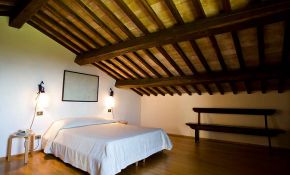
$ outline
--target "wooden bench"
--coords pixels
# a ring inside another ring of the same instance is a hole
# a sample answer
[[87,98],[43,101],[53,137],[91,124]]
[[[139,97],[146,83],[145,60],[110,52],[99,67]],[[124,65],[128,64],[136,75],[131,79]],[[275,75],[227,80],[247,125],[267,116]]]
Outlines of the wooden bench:
[[[229,108],[193,108],[193,111],[198,113],[198,122],[196,123],[186,123],[189,127],[195,130],[195,142],[198,143],[199,141],[199,130],[211,131],[220,132],[230,133],[243,134],[250,135],[263,136],[267,136],[268,138],[268,143],[270,150],[271,148],[271,137],[285,132],[284,130],[278,129],[272,129],[268,128],[268,122],[267,120],[268,116],[273,114],[277,111],[273,109],[249,109]],[[261,128],[262,127],[257,127],[235,126],[228,125],[208,124],[201,124],[201,119],[200,121],[201,113],[206,113],[227,114],[234,114],[251,115],[264,116],[264,123],[265,127]]]

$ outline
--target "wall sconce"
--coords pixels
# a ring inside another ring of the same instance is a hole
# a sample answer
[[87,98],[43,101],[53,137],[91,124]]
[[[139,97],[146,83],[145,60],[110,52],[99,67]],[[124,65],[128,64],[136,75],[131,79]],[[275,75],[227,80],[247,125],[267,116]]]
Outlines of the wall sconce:
[[108,110],[108,112],[112,112],[112,110],[115,104],[114,97],[113,99],[114,91],[111,89],[113,88],[110,88],[110,92],[108,97],[106,98],[105,105]]
[[48,106],[48,98],[46,93],[45,92],[44,83],[42,80],[41,82],[38,86],[38,91],[35,101],[36,102],[35,105],[33,119],[30,126],[29,130],[31,130],[32,127],[35,119],[35,116],[43,115],[43,111],[42,110]]

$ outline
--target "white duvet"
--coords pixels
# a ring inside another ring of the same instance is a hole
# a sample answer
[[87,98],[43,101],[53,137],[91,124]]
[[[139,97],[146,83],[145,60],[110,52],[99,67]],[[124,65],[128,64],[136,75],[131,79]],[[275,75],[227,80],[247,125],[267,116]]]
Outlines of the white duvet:
[[55,122],[52,125],[43,137],[42,147],[45,153],[50,153],[60,158],[65,162],[90,173],[92,175],[112,175],[117,173],[129,165],[145,158],[164,149],[172,150],[172,144],[166,133],[161,129],[146,128],[116,123],[114,121],[95,118],[87,118],[81,119],[63,120]]

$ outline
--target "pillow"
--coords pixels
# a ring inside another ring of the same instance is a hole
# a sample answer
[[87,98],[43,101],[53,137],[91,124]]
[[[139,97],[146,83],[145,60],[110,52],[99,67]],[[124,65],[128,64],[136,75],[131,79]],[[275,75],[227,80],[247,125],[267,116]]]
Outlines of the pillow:
[[116,121],[112,120],[109,120],[109,119],[88,117],[84,117],[82,118],[75,118],[65,119],[61,120],[63,124],[63,126],[62,128],[64,129],[78,127],[90,125],[101,124],[112,123]]

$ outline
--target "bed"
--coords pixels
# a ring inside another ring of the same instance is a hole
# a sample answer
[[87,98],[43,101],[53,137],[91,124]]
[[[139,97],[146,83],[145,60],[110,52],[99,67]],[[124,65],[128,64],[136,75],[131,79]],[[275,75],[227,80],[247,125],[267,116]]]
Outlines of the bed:
[[70,164],[84,171],[88,172],[92,175],[112,175],[118,173],[129,165],[146,158],[153,154],[165,149],[170,150],[172,149],[172,144],[166,133],[161,129],[140,127],[131,125],[127,125],[116,122],[112,120],[107,120],[99,118],[82,118],[80,119],[67,119],[54,122],[44,135],[42,142],[42,148],[46,154],[52,154],[65,162]]

